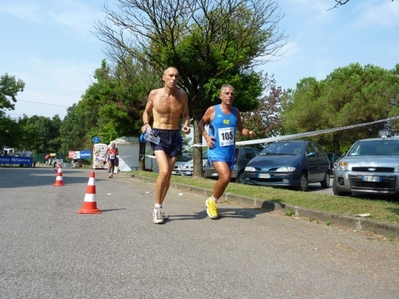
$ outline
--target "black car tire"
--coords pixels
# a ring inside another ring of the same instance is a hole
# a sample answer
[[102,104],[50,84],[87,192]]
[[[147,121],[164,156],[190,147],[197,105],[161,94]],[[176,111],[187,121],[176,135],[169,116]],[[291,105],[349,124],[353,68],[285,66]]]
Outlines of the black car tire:
[[238,175],[236,179],[235,180],[236,183],[243,183],[244,179],[244,171],[241,171]]
[[321,183],[321,187],[324,188],[329,188],[330,186],[330,176],[329,171],[327,171],[324,178],[320,183]]
[[308,189],[308,178],[306,173],[302,173],[299,179],[299,183],[298,190],[301,191],[307,191]]

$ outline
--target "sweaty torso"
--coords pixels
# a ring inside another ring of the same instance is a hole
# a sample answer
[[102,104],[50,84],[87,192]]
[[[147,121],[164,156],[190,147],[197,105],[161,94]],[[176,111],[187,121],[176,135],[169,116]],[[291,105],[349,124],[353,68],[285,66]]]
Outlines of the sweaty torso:
[[179,121],[181,113],[182,113],[184,97],[184,93],[179,90],[175,90],[174,93],[169,95],[164,92],[164,89],[158,89],[153,92],[152,98],[153,106],[153,116],[154,120],[153,124],[153,128],[173,130],[179,130]]

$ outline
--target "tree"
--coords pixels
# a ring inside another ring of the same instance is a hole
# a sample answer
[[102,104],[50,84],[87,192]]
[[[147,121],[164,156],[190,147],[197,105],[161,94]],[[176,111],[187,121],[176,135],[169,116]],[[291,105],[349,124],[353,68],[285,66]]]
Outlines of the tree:
[[14,76],[9,76],[6,72],[6,74],[0,77],[0,113],[5,111],[3,109],[14,110],[15,105],[13,104],[17,101],[16,98],[18,92],[23,92],[25,85],[25,83],[21,80],[16,80]]
[[141,125],[135,122],[141,118],[142,107],[145,105],[147,95],[151,89],[157,86],[153,77],[149,79],[147,71],[144,75],[141,67],[131,61],[118,63],[113,69],[103,60],[101,68],[97,69],[94,76],[97,81],[88,88],[83,96],[82,100],[78,105],[78,111],[85,113],[89,111],[94,117],[90,116],[91,122],[90,127],[93,128],[92,133],[101,137],[106,143],[120,136],[131,136],[136,135]]
[[[82,113],[78,113],[78,104],[74,104],[67,109],[67,113],[61,125],[60,129],[60,133],[61,151],[66,152],[73,150],[91,149],[91,143],[85,142],[87,131],[90,128],[85,126],[86,123],[89,119],[89,115]],[[89,113],[92,110],[88,110]],[[90,146],[86,145],[90,144]]]
[[57,114],[51,119],[47,117],[34,115],[35,116],[27,117],[25,114],[23,117],[19,118],[17,122],[19,127],[20,135],[18,139],[17,147],[20,149],[29,149],[33,152],[38,153],[42,153],[57,152],[60,150],[61,146],[59,137],[59,133],[61,124],[61,120]]
[[[91,146],[91,141],[94,136],[99,136],[102,141],[107,143],[121,136],[137,136],[142,125],[140,121],[142,112],[146,102],[146,97],[152,89],[158,87],[159,78],[153,74],[152,69],[144,64],[134,60],[130,56],[125,56],[122,61],[117,62],[113,67],[103,60],[100,68],[96,70],[94,77],[96,80],[86,91],[78,105],[76,111],[70,112],[78,114],[70,118],[80,118],[80,126],[85,135],[81,137],[84,146]],[[140,152],[143,156],[145,152],[145,143],[140,144]],[[140,169],[145,169],[144,160],[140,160]],[[70,134],[70,130],[66,130],[65,135]],[[73,126],[76,122],[76,120],[69,124]]]
[[21,135],[20,133],[20,129],[15,119],[14,119],[9,116],[2,116],[1,114],[3,113],[0,109],[0,146],[1,149],[6,146],[9,147],[14,147],[14,148],[18,146],[19,136]]
[[0,77],[0,147],[6,146],[13,147],[18,146],[19,129],[16,121],[10,117],[5,115],[5,110],[14,110],[16,99],[18,92],[22,92],[24,88],[25,84],[22,80],[16,80],[14,76],[9,76],[6,72],[6,74]]
[[[201,143],[202,139],[196,125],[206,109],[217,102],[220,88],[224,83],[230,83],[235,87],[237,100],[234,104],[243,112],[255,109],[259,103],[257,99],[262,92],[261,76],[252,70],[255,65],[267,62],[285,43],[283,34],[278,33],[277,25],[283,15],[279,13],[276,2],[259,0],[225,0],[209,1],[183,0],[178,2],[170,0],[119,0],[119,10],[116,12],[105,6],[106,21],[96,23],[97,37],[109,46],[108,54],[113,60],[124,60],[127,55],[149,65],[160,74],[168,66],[174,66],[179,70],[181,87],[188,92],[190,113],[194,120],[194,143]],[[194,154],[194,176],[202,176],[202,152],[198,149]]]
[[[282,109],[281,102],[286,93],[281,87],[277,87],[274,77],[269,78],[267,74],[264,78],[264,91],[269,93],[259,99],[260,104],[256,110],[242,113],[242,116],[244,127],[250,128],[256,132],[256,138],[265,138],[280,135],[282,127],[280,114]],[[245,140],[248,138],[240,135],[236,140]]]
[[[318,81],[314,78],[304,78],[297,85],[297,89],[284,99],[282,116],[285,133],[291,134],[345,126],[350,125],[364,123],[399,115],[399,107],[395,106],[399,101],[399,65],[393,70],[387,70],[371,65],[362,66],[357,63],[333,71],[326,79]],[[386,125],[382,123],[378,125],[372,126],[366,128],[362,127],[317,136],[312,138],[330,150],[338,153],[346,149],[355,141],[362,138],[378,136],[378,132]]]

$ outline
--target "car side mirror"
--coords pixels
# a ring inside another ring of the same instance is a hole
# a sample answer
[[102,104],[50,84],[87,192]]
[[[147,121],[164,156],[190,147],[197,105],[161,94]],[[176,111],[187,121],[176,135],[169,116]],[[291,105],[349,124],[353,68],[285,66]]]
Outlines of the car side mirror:
[[307,154],[307,157],[315,157],[316,156],[315,152],[311,152]]

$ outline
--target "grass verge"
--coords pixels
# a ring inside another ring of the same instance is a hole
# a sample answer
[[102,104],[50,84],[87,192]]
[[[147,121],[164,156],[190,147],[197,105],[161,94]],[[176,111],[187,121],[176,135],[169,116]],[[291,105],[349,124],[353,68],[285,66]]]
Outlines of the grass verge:
[[[330,212],[343,215],[354,216],[360,214],[369,213],[371,219],[398,224],[399,224],[399,200],[393,200],[381,198],[367,198],[339,196],[289,190],[281,188],[274,188],[258,186],[254,186],[242,184],[230,183],[226,190],[227,193],[256,198],[277,203]],[[200,178],[172,176],[172,182],[192,186],[204,188],[212,190],[216,180]],[[157,179],[157,173],[134,171],[132,175]]]

